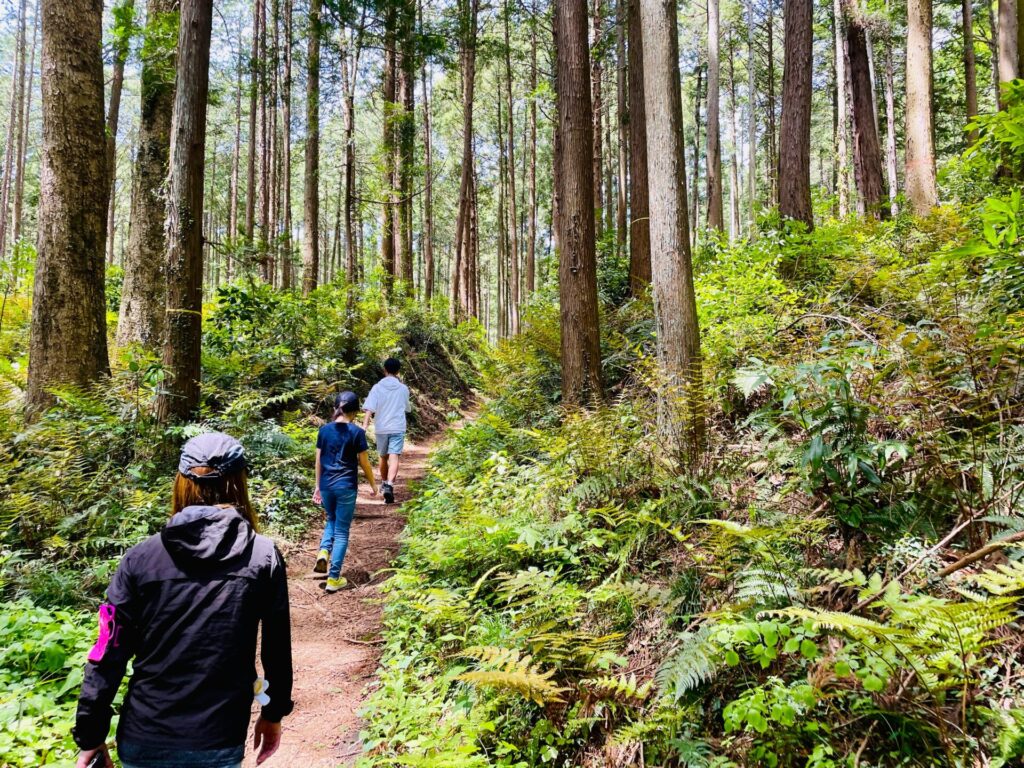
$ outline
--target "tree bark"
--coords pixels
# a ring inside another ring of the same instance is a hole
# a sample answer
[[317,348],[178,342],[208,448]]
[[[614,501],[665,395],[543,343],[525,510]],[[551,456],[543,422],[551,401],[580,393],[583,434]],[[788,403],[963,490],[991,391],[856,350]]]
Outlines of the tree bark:
[[833,0],[834,59],[836,116],[836,186],[839,217],[844,218],[850,213],[849,186],[849,170],[850,166],[848,138],[849,128],[849,110],[847,89],[848,77],[846,66],[845,21],[841,6],[842,0]]
[[167,186],[167,298],[168,332],[164,348],[163,362],[168,374],[165,392],[158,397],[157,414],[162,421],[187,418],[199,405],[201,368],[203,244],[202,223],[206,125],[212,21],[212,0],[181,0],[176,72],[176,88],[171,132],[170,163]]
[[320,264],[319,191],[320,90],[319,86],[320,68],[320,49],[321,5],[320,0],[310,0],[308,22],[307,65],[306,133],[303,206],[304,213],[303,236],[303,292],[305,296],[317,288]]
[[757,188],[756,133],[756,62],[754,45],[755,25],[753,0],[747,0],[747,16],[748,34],[747,38],[748,98],[748,122],[747,126],[748,140],[748,175],[747,179],[750,232],[755,233],[758,209]]
[[[997,4],[998,10],[998,69],[999,81],[1001,85],[1010,82],[1018,77],[1018,5],[1017,0],[998,0]],[[1002,97],[1000,93],[1000,108],[1004,108]]]
[[729,113],[728,136],[730,147],[730,222],[729,230],[730,241],[735,241],[740,235],[740,186],[736,90],[734,66],[735,53],[732,29],[730,28],[728,40],[729,40],[728,72],[729,76]]
[[251,248],[254,242],[255,226],[256,181],[258,104],[260,60],[259,55],[259,35],[262,0],[253,0],[253,37],[250,58],[248,147],[247,162],[247,188],[245,218],[245,244]]
[[[235,126],[229,194],[229,217],[228,224],[229,238],[233,243],[238,236],[239,183],[240,179],[241,149],[241,127],[242,69],[241,54],[236,66],[235,115]],[[231,280],[231,260],[229,256],[227,264],[227,279]],[[241,49],[241,38],[239,44]]]
[[178,0],[148,0],[146,32],[149,56],[143,56],[141,78],[141,103],[130,219],[129,241],[125,262],[117,337],[118,346],[135,343],[153,351],[162,345],[166,324],[166,276],[165,269],[167,250],[165,236],[166,201],[163,186],[167,178],[172,118],[175,100],[175,84],[165,73],[175,65],[175,52],[162,46],[159,32],[176,10]]
[[24,108],[22,116],[19,120],[19,129],[20,139],[16,161],[16,172],[12,240],[16,248],[22,237],[24,192],[25,186],[25,167],[29,132],[28,127],[31,113],[37,41],[40,23],[40,4],[37,0],[34,16],[33,27],[33,34],[28,72],[28,79],[27,90],[23,100]]
[[862,215],[880,218],[888,218],[887,200],[883,187],[880,147],[876,129],[874,95],[870,73],[866,31],[854,0],[843,0],[846,36],[846,44],[853,99],[853,111],[855,176]]
[[707,147],[706,152],[707,214],[708,227],[719,232],[724,230],[723,196],[720,130],[720,74],[719,37],[720,33],[719,0],[707,0],[707,29],[708,69],[707,73],[706,132]]
[[507,168],[509,196],[509,257],[510,267],[509,276],[510,290],[508,298],[509,308],[509,330],[512,335],[517,335],[520,330],[520,283],[517,199],[516,195],[515,130],[513,95],[513,79],[511,61],[510,24],[510,8],[508,0],[505,0],[505,22],[504,31],[505,41],[505,69],[507,92],[507,133],[508,151]]
[[908,28],[906,66],[906,164],[905,175],[906,195],[915,214],[920,216],[927,215],[937,204],[937,199],[932,104],[932,11],[931,0],[907,0]]
[[561,328],[562,399],[565,406],[576,407],[602,402],[603,396],[596,276],[595,209],[594,187],[599,178],[593,173],[594,119],[592,111],[586,0],[556,0],[554,11],[557,125],[561,157],[559,161],[559,285]]
[[786,0],[784,13],[785,35],[782,115],[781,119],[778,178],[779,182],[779,210],[783,217],[803,222],[809,229],[813,227],[810,191],[810,142],[812,85],[813,7],[811,0]]
[[15,166],[14,159],[17,135],[15,130],[19,119],[18,104],[19,81],[23,78],[23,70],[19,79],[19,63],[22,59],[25,45],[25,27],[24,18],[26,10],[26,1],[21,0],[18,18],[18,31],[16,36],[13,66],[14,74],[11,81],[11,93],[9,115],[3,161],[2,176],[0,180],[0,258],[5,258],[10,206],[10,197],[12,189],[12,171]]
[[463,140],[459,195],[453,256],[451,261],[449,317],[454,322],[462,317],[462,309],[470,292],[470,286],[462,280],[466,272],[465,254],[471,207],[474,157],[473,148],[473,116],[476,58],[478,0],[461,0],[460,17],[461,27],[461,62],[463,101]]
[[[646,131],[652,166],[650,174],[652,265],[657,355],[665,380],[659,391],[659,430],[669,445],[682,451],[688,465],[693,467],[703,447],[705,431],[700,340],[689,243],[686,190],[686,176],[675,0],[640,0],[643,14],[645,94],[647,116]],[[678,413],[679,394],[685,404],[682,415]]]
[[[966,118],[969,123],[978,115],[978,103],[973,25],[973,13],[972,0],[961,0],[962,17],[963,57],[965,84]],[[968,142],[972,144],[979,138],[977,129],[969,131]]]
[[529,142],[530,146],[528,173],[529,203],[526,256],[526,290],[528,298],[536,289],[536,248],[537,226],[537,183],[536,179],[537,159],[537,116],[536,93],[538,84],[537,71],[536,0],[534,0],[532,17],[530,21],[531,47],[530,78],[530,91],[528,121]]
[[415,115],[415,59],[414,54],[415,6],[408,2],[400,10],[398,69],[398,90],[396,122],[399,189],[398,220],[399,228],[397,268],[399,277],[408,295],[414,295],[414,261],[412,223],[416,126]]
[[605,202],[603,198],[602,179],[602,170],[603,148],[601,121],[604,106],[602,88],[603,69],[602,64],[603,8],[603,0],[592,0],[592,39],[590,53],[590,79],[592,98],[592,110],[593,124],[592,128],[593,148],[594,198],[598,237],[603,226]]
[[617,196],[616,219],[616,237],[617,251],[621,258],[626,252],[628,228],[628,206],[627,199],[628,177],[628,124],[627,68],[626,49],[627,7],[629,0],[617,0],[617,24],[616,39],[617,51],[616,55],[617,63],[617,140],[618,144],[617,161]]
[[[119,30],[120,36],[113,40],[113,68],[106,124],[106,159],[111,190],[108,201],[106,246],[108,264],[114,264],[115,206],[116,169],[116,139],[118,128],[121,99],[123,87],[125,63],[129,52],[130,38],[127,30]],[[129,13],[134,12],[134,0],[126,0],[121,7]],[[22,64],[22,80],[24,76],[23,62]]]
[[395,211],[397,200],[396,136],[395,123],[397,92],[397,67],[395,10],[391,5],[385,8],[384,33],[383,110],[383,138],[382,145],[384,180],[383,228],[381,236],[381,261],[385,294],[390,295],[396,271]]
[[27,400],[29,409],[36,412],[52,402],[51,387],[88,386],[108,373],[104,284],[105,218],[109,189],[105,158],[103,65],[101,54],[102,1],[98,0],[42,0],[42,109],[43,113],[38,244],[31,321]]
[[887,30],[885,53],[885,79],[884,88],[886,120],[886,170],[891,214],[895,216],[898,212],[897,196],[899,192],[895,122],[894,76],[893,43],[891,30]]
[[629,282],[631,295],[638,296],[646,290],[651,280],[651,259],[649,225],[648,164],[646,128],[646,113],[644,100],[643,33],[639,0],[621,0],[628,3],[628,46],[629,150],[630,262]]
[[292,287],[293,279],[292,206],[292,164],[291,160],[292,146],[291,142],[293,39],[293,0],[284,0],[284,29],[285,41],[282,107],[283,148],[282,159],[283,168],[282,173],[283,196],[282,207],[283,228],[282,247],[282,288],[288,290]]
[[691,214],[688,220],[695,224],[690,229],[692,241],[692,247],[696,248],[700,228],[696,225],[700,219],[699,214],[700,196],[699,192],[700,164],[700,147],[701,103],[703,95],[702,87],[703,65],[698,62],[694,72],[696,79],[694,101],[694,146],[691,200]]
[[428,85],[426,60],[423,61],[421,72],[423,99],[423,117],[425,181],[423,210],[424,224],[423,247],[423,282],[425,303],[430,304],[433,297],[435,269],[433,242],[433,177],[431,91]]

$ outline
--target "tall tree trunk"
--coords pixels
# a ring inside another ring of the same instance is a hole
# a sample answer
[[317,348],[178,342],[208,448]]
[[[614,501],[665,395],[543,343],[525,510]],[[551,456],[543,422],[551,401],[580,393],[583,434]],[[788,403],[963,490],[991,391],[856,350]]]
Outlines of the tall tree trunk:
[[165,236],[166,201],[163,187],[167,177],[175,87],[171,74],[176,66],[173,50],[165,50],[159,41],[167,24],[172,23],[178,2],[174,0],[147,0],[146,42],[141,71],[141,104],[130,219],[129,242],[125,260],[117,338],[118,346],[137,343],[153,351],[163,343],[166,324],[166,278],[165,267],[167,251]]
[[883,187],[880,147],[877,134],[874,110],[874,96],[870,75],[866,31],[855,0],[843,0],[846,36],[846,46],[852,90],[853,108],[855,177],[863,215],[879,218],[888,218],[887,200]]
[[747,86],[748,108],[747,140],[748,144],[748,174],[747,178],[750,232],[754,234],[758,210],[757,190],[756,131],[756,104],[757,100],[756,81],[756,63],[754,41],[755,31],[754,8],[753,0],[747,0],[747,23],[748,27],[747,48],[748,88]]
[[259,35],[262,0],[253,0],[253,39],[250,57],[248,149],[247,158],[247,188],[245,218],[245,244],[251,248],[254,242],[255,226],[256,181],[258,104],[260,60],[259,55]]
[[779,197],[778,191],[779,183],[778,171],[779,159],[778,152],[779,148],[777,124],[776,76],[775,55],[775,20],[774,11],[775,0],[768,0],[768,12],[766,22],[767,95],[768,119],[766,135],[769,200],[778,201]]
[[19,117],[18,111],[19,71],[19,63],[23,57],[23,52],[25,45],[25,27],[24,18],[26,10],[26,1],[21,0],[18,19],[18,32],[16,36],[13,67],[14,75],[11,82],[11,93],[9,115],[3,161],[2,177],[0,177],[0,259],[5,258],[10,206],[10,195],[13,187],[12,176],[17,135],[16,128]]
[[618,144],[617,161],[617,188],[616,233],[617,250],[621,258],[626,252],[628,228],[628,204],[627,200],[628,178],[628,129],[629,125],[627,83],[626,33],[628,12],[627,8],[629,0],[617,0],[617,28],[616,33],[617,57],[617,140]]
[[736,92],[734,65],[735,54],[733,33],[730,27],[728,40],[729,44],[728,70],[729,78],[729,99],[730,121],[728,127],[728,138],[730,146],[730,225],[729,232],[731,242],[740,236],[740,197],[739,158]]
[[451,263],[449,316],[453,322],[460,319],[462,309],[470,292],[470,286],[462,280],[466,272],[465,255],[471,208],[474,157],[473,148],[473,115],[476,57],[478,0],[461,0],[460,17],[461,27],[461,59],[463,110],[463,139],[461,169],[454,249]]
[[13,222],[13,242],[16,246],[21,240],[23,221],[23,209],[25,182],[25,168],[29,131],[29,123],[31,115],[37,41],[41,17],[39,0],[36,1],[33,25],[33,34],[28,72],[28,84],[23,101],[24,107],[19,123],[19,129],[20,139],[16,161],[16,175]]
[[706,117],[707,123],[706,177],[707,187],[707,217],[708,227],[720,232],[724,230],[723,195],[720,132],[720,67],[719,44],[720,27],[719,14],[719,0],[707,0],[707,43],[708,57]]
[[[236,66],[235,113],[235,126],[229,194],[229,216],[228,223],[229,239],[233,243],[238,236],[238,224],[239,192],[241,153],[241,129],[242,67],[241,54]],[[231,280],[231,261],[229,256],[227,264],[227,279]],[[241,49],[241,38],[239,42]]]
[[505,44],[505,72],[507,91],[507,128],[508,158],[507,162],[509,198],[509,253],[510,269],[509,273],[510,291],[508,298],[509,308],[510,334],[517,335],[520,329],[520,255],[518,237],[518,217],[517,208],[515,148],[515,129],[513,97],[513,80],[511,60],[510,25],[510,8],[508,0],[505,0],[505,24],[504,28]]
[[413,271],[414,261],[412,224],[413,220],[413,182],[416,129],[415,114],[415,63],[414,50],[415,5],[407,4],[402,7],[399,33],[398,74],[397,123],[398,140],[397,153],[400,201],[397,209],[399,226],[398,253],[398,275],[409,295],[414,295]]
[[[345,147],[344,154],[345,180],[345,222],[346,266],[347,278],[351,286],[355,286],[359,278],[360,257],[362,252],[361,241],[357,242],[357,232],[355,227],[356,209],[355,189],[356,181],[355,171],[354,106],[354,93],[362,44],[363,25],[365,18],[365,9],[364,16],[357,31],[353,35],[353,41],[350,65],[347,58],[343,63],[342,78],[345,91],[343,121]],[[349,299],[354,301],[354,292],[349,290]],[[361,238],[361,224],[358,233]]]
[[812,86],[813,8],[811,0],[786,0],[784,12],[785,35],[784,54],[783,94],[779,157],[779,210],[783,217],[804,222],[809,229],[813,227],[810,188],[810,143]]
[[306,296],[317,287],[320,264],[319,161],[320,119],[320,90],[319,86],[320,66],[321,0],[310,0],[308,22],[307,63],[306,133],[303,206],[304,213],[303,234],[303,292]]
[[[106,158],[111,189],[108,201],[106,246],[108,264],[114,264],[116,161],[116,137],[118,128],[121,98],[123,87],[125,63],[129,52],[130,38],[127,30],[117,30],[113,45],[113,68],[106,122]],[[134,0],[126,0],[121,6],[123,12],[130,15],[134,13]],[[21,79],[24,80],[24,61],[22,61]],[[22,0],[23,8],[26,0]]]
[[428,87],[427,64],[424,59],[421,72],[423,100],[424,165],[425,183],[423,209],[424,224],[423,245],[423,281],[425,302],[429,304],[433,298],[435,270],[433,242],[433,180],[431,91]]
[[285,37],[284,72],[282,102],[283,152],[283,168],[282,175],[283,189],[282,288],[286,290],[292,288],[293,280],[292,205],[292,164],[291,160],[292,78],[293,52],[293,0],[284,0],[284,31]]
[[530,75],[530,90],[528,120],[529,143],[530,147],[528,173],[529,203],[526,257],[526,290],[528,298],[536,289],[536,248],[537,226],[537,183],[536,178],[537,156],[537,116],[536,93],[538,84],[537,71],[536,0],[533,0],[533,12],[530,22],[531,48]]
[[31,321],[27,405],[36,412],[53,401],[49,389],[58,386],[88,386],[108,373],[104,284],[105,218],[109,190],[105,158],[103,65],[101,54],[102,1],[98,0],[42,0],[42,109],[43,115],[38,244]]
[[176,87],[171,131],[170,164],[167,186],[167,300],[168,332],[164,348],[163,362],[168,374],[165,391],[158,397],[157,414],[161,420],[189,417],[198,406],[200,397],[202,310],[202,221],[206,123],[212,22],[212,0],[180,0],[180,24],[177,48]]
[[602,175],[603,144],[601,123],[603,108],[602,80],[603,76],[602,58],[603,18],[603,0],[592,0],[592,35],[590,63],[590,79],[592,99],[592,110],[593,124],[592,128],[593,146],[592,161],[593,165],[595,213],[599,237],[604,221],[604,210],[605,202],[603,198]]
[[274,277],[269,247],[272,236],[270,229],[271,162],[270,149],[271,129],[268,108],[268,64],[266,18],[266,0],[259,1],[261,8],[259,26],[259,70],[258,85],[259,89],[258,110],[259,178],[257,201],[258,207],[259,250],[261,279],[272,285]]
[[647,289],[651,280],[651,260],[649,222],[648,161],[646,129],[646,113],[644,101],[643,32],[641,17],[640,0],[621,0],[628,3],[628,92],[629,148],[630,266],[629,278],[631,295],[637,296]]
[[[968,123],[978,115],[978,103],[973,25],[973,13],[972,0],[961,0],[962,17],[963,57],[965,84],[966,115]],[[978,131],[974,129],[968,133],[968,142],[972,144],[978,139]],[[887,54],[887,67],[891,66],[888,61],[892,54]]]
[[383,92],[383,131],[382,152],[384,160],[384,180],[383,229],[381,237],[381,264],[383,271],[384,289],[386,294],[390,294],[396,270],[395,258],[396,250],[395,229],[396,231],[395,211],[397,199],[396,166],[396,136],[395,123],[396,119],[397,81],[396,27],[395,9],[389,5],[385,10]]
[[586,0],[555,0],[554,16],[557,125],[560,154],[558,179],[559,189],[559,282],[561,334],[562,400],[566,406],[583,406],[602,401],[603,397],[596,277],[595,208],[594,188],[599,179],[593,172],[594,119],[592,110]]
[[937,204],[932,104],[932,13],[931,0],[907,0],[908,28],[906,66],[906,163],[905,176],[906,194],[915,215],[927,215]]
[[898,211],[896,199],[899,191],[898,180],[895,120],[894,79],[893,44],[891,29],[886,32],[885,61],[885,79],[884,88],[886,120],[886,169],[891,215],[896,215]]
[[845,35],[845,21],[841,6],[842,0],[833,0],[834,58],[836,117],[836,162],[837,166],[836,183],[839,217],[844,218],[850,213],[849,186],[849,170],[850,166],[848,141],[849,109],[847,98],[847,84],[848,80]]
[[[997,65],[1000,84],[1008,83],[1018,77],[1018,6],[1017,0],[997,0],[998,14],[998,61]],[[1005,108],[1002,98],[1000,94],[1000,108]]]
[[[692,272],[687,213],[685,157],[678,50],[676,7],[674,0],[641,0],[644,31],[645,98],[647,114],[646,130],[652,165],[650,176],[651,213],[652,269],[658,359],[665,377],[664,388],[659,391],[659,430],[670,445],[681,450],[689,465],[693,467],[702,449],[704,441],[704,412],[700,340]],[[679,392],[686,405],[681,415],[676,409]]]
[[701,103],[703,95],[702,86],[703,65],[698,63],[695,72],[696,80],[694,102],[694,148],[692,189],[691,193],[692,201],[692,208],[689,220],[695,224],[690,229],[692,240],[692,247],[696,248],[700,229],[698,225],[700,204],[699,184],[700,148]]

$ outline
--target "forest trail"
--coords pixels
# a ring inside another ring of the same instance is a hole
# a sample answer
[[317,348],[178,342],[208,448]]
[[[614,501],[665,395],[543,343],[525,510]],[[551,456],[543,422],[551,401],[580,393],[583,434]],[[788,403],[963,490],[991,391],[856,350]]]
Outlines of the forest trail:
[[[322,531],[319,519],[312,524],[302,542],[286,549],[289,575],[294,669],[294,713],[285,719],[281,748],[266,764],[267,768],[331,768],[352,764],[361,751],[358,736],[361,723],[358,713],[366,685],[373,679],[380,653],[379,644],[382,616],[380,585],[387,577],[379,571],[388,567],[399,550],[399,537],[405,524],[401,505],[412,496],[408,486],[424,477],[430,452],[444,432],[418,443],[407,442],[395,491],[397,504],[386,506],[380,496],[371,499],[368,485],[361,485],[343,572],[351,586],[335,594],[324,593],[325,577],[311,573]],[[243,768],[255,767],[255,754],[250,747]]]

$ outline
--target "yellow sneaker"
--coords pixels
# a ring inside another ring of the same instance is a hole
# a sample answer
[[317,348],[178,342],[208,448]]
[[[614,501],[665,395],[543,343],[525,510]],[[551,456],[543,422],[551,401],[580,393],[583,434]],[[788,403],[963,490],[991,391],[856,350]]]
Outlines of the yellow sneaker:
[[333,593],[339,591],[347,585],[347,580],[343,577],[339,577],[337,578],[328,578],[325,591],[329,593]]
[[326,573],[328,569],[328,562],[330,555],[329,551],[325,549],[320,549],[313,571],[316,573]]

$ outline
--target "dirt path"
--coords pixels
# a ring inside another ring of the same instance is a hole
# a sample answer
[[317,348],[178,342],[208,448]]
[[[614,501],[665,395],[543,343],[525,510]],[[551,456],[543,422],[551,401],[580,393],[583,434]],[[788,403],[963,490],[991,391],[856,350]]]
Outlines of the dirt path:
[[[293,693],[295,712],[284,720],[282,747],[265,768],[331,768],[351,764],[360,751],[358,736],[360,721],[357,713],[362,704],[364,688],[374,675],[380,653],[378,643],[381,627],[380,584],[387,576],[377,572],[389,565],[399,549],[398,538],[405,524],[400,505],[409,498],[408,484],[423,478],[433,440],[407,445],[402,458],[401,475],[396,486],[396,505],[386,506],[380,498],[370,498],[368,485],[361,486],[343,571],[352,586],[333,595],[323,592],[324,578],[311,573],[322,529],[314,524],[302,544],[287,551],[295,678]],[[250,748],[244,767],[251,768],[256,762]]]

